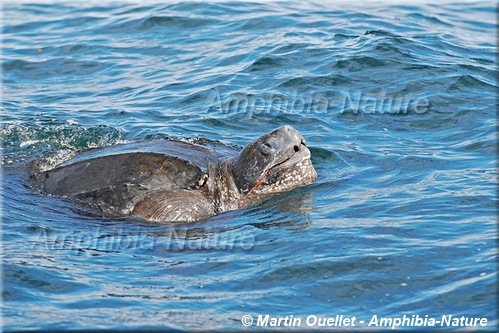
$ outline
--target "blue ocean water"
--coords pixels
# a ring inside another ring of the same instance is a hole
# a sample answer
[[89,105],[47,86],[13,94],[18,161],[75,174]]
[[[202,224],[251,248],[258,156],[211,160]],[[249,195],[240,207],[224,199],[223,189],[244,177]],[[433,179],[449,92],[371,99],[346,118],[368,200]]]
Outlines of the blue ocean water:
[[[117,2],[7,2],[3,4],[2,43],[2,219],[3,282],[2,307],[3,330],[134,329],[229,330],[256,329],[258,315],[303,317],[302,330],[308,315],[321,317],[356,316],[359,330],[367,329],[373,316],[395,318],[418,316],[439,319],[443,316],[488,318],[486,330],[497,331],[496,128],[497,99],[496,12],[495,2],[396,2],[378,3],[220,2],[145,3]],[[140,140],[216,140],[238,149],[262,134],[287,123],[303,132],[319,176],[316,182],[243,211],[227,212],[204,221],[179,225],[143,223],[132,218],[114,219],[85,214],[71,203],[35,192],[28,178],[28,164],[51,153],[54,164],[80,150]],[[245,314],[255,319],[248,328],[240,323]],[[464,329],[437,325],[417,330]]]

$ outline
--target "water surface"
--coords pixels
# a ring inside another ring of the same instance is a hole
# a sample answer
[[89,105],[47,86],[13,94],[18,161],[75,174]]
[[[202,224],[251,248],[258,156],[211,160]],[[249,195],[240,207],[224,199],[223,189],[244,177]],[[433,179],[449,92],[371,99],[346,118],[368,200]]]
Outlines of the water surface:
[[[368,322],[372,316],[400,317],[409,315],[486,317],[489,331],[497,327],[496,149],[497,65],[495,50],[496,17],[494,2],[461,3],[301,4],[296,2],[172,3],[57,2],[51,4],[8,1],[3,7],[3,84],[1,141],[3,146],[3,322],[5,330],[129,329],[240,330],[242,316],[354,316]],[[319,177],[315,183],[243,211],[228,212],[201,222],[178,226],[143,223],[132,218],[117,219],[90,215],[62,199],[41,195],[30,187],[27,164],[50,153],[54,164],[80,150],[140,140],[214,140],[238,149],[262,134],[287,123],[301,131],[308,142]]]

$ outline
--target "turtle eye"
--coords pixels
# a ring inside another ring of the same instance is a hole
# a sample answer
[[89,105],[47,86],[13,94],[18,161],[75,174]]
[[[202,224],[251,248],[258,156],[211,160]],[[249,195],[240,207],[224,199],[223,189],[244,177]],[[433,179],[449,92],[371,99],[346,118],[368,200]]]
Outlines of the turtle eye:
[[264,141],[266,142],[262,142],[259,146],[259,149],[261,153],[265,155],[268,155],[272,154],[275,150],[275,149],[271,142],[268,141]]

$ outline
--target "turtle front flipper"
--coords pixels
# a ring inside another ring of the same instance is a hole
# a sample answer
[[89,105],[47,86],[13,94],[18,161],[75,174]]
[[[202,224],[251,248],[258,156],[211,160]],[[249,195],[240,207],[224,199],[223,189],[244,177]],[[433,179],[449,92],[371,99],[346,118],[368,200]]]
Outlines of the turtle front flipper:
[[179,189],[177,190],[171,190],[155,192],[147,196],[141,201],[136,204],[132,211],[132,215],[139,216],[151,221],[158,222],[191,222],[206,218],[215,215],[215,210],[213,204],[207,198],[197,191]]

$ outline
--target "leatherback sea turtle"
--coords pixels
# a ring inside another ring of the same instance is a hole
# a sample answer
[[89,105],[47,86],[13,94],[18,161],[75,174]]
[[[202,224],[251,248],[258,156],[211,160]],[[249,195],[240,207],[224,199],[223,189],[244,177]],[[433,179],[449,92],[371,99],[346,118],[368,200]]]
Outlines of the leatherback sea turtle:
[[51,170],[35,173],[31,176],[36,180],[38,188],[45,193],[63,197],[108,214],[117,215],[136,215],[151,221],[196,221],[225,211],[246,208],[270,195],[287,191],[312,183],[318,177],[310,159],[311,154],[301,133],[290,126],[282,126],[250,143],[241,152],[218,143],[194,144],[177,141],[146,141],[87,150],[65,163]]

